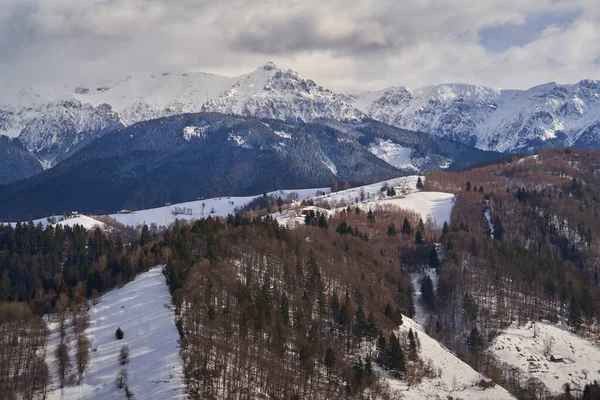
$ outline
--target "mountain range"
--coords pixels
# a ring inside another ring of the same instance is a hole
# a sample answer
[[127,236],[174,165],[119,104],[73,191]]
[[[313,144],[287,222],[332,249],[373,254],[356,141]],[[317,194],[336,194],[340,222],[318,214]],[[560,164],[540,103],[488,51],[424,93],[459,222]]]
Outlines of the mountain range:
[[[49,84],[32,87],[20,87],[5,83],[0,91],[0,184],[7,184],[3,193],[15,193],[42,183],[42,179],[62,175],[80,159],[99,160],[99,154],[117,159],[121,156],[136,157],[135,149],[146,145],[129,139],[147,140],[140,130],[165,134],[165,142],[177,137],[177,146],[166,145],[163,155],[174,156],[174,147],[194,144],[198,137],[206,139],[204,123],[182,123],[192,118],[222,121],[218,129],[210,122],[211,131],[219,131],[226,148],[214,150],[227,158],[220,161],[219,168],[226,168],[225,163],[242,162],[240,158],[230,158],[238,136],[246,142],[258,134],[267,145],[254,143],[251,150],[262,155],[269,151],[292,158],[286,161],[284,171],[295,163],[292,159],[306,153],[304,162],[312,164],[303,179],[277,178],[287,187],[328,183],[334,180],[354,179],[360,181],[413,171],[473,165],[474,160],[482,161],[500,157],[498,153],[527,152],[558,145],[600,150],[600,82],[585,80],[572,85],[546,84],[526,90],[500,90],[469,84],[447,84],[418,89],[393,87],[378,91],[346,93],[329,90],[289,69],[281,69],[269,62],[248,74],[232,78],[203,73],[166,73],[130,76],[118,81],[70,86]],[[295,130],[324,148],[310,144],[290,150],[271,141],[276,139],[286,144],[287,137],[272,138],[256,127],[280,123],[289,124],[280,131]],[[369,168],[355,167],[355,173],[349,173],[352,158],[332,161],[338,168],[324,170],[321,161],[329,154],[344,154],[347,143],[357,146],[355,152],[369,162]],[[143,191],[128,199],[135,205],[147,206],[174,194],[168,191],[164,196],[155,196]],[[313,133],[316,129],[336,131],[336,142],[327,142]],[[225,123],[233,123],[253,132],[226,133]],[[239,191],[274,189],[273,185],[251,185],[248,181]],[[163,159],[162,168],[180,161],[166,157],[152,158],[151,166]],[[195,193],[222,189],[207,184],[196,187]],[[375,139],[364,142],[365,126],[369,127]],[[90,176],[110,169],[93,163],[97,167]],[[132,162],[142,168],[154,169],[138,160]],[[443,139],[448,152],[434,138]],[[233,188],[238,184],[230,179],[228,187]],[[187,164],[188,170],[203,167]],[[178,125],[168,133],[164,127]],[[431,148],[424,150],[430,143],[437,143]],[[469,160],[463,156],[477,154]],[[114,201],[126,202],[122,196]],[[383,160],[384,166],[375,166]]]

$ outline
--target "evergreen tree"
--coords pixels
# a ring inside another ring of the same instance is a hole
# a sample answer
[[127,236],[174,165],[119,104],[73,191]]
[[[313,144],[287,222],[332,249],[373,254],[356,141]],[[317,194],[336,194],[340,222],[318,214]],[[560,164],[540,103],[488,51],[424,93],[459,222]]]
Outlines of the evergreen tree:
[[412,228],[409,222],[407,217],[405,217],[402,228],[402,233],[406,235],[410,234],[412,232]]
[[406,371],[406,364],[404,354],[402,349],[398,338],[392,333],[389,340],[390,346],[390,357],[389,369],[392,370],[397,377],[401,377]]
[[575,298],[573,297],[571,301],[569,309],[568,324],[570,326],[575,330],[579,330],[582,324],[582,319],[581,310],[579,304]]
[[442,232],[443,235],[447,235],[449,232],[449,230],[448,225],[446,221],[444,221]]
[[420,176],[419,178],[418,176],[418,179],[416,185],[416,189],[420,189],[419,190],[423,189],[424,186],[422,181]]
[[146,225],[144,225],[141,232],[140,245],[142,247],[151,242],[151,237],[148,226]]
[[471,185],[470,181],[467,181],[466,186],[466,191],[471,191]]
[[413,333],[412,329],[409,329],[408,337],[409,343],[409,359],[413,361],[417,360],[417,346],[415,338],[415,336]]
[[335,354],[333,350],[330,346],[328,346],[326,352],[324,360],[324,362],[327,372],[328,379],[330,379],[332,371],[333,371],[335,367],[336,359]]
[[415,243],[418,244],[422,244],[423,242],[423,238],[420,230],[417,230],[415,237]]
[[474,355],[478,354],[481,349],[483,348],[483,343],[484,345],[483,339],[480,334],[476,327],[474,327],[467,338],[467,347],[472,354]]
[[435,309],[435,297],[433,283],[430,277],[426,273],[421,281],[421,296],[423,303],[427,309],[431,311]]
[[115,336],[118,340],[122,340],[124,337],[124,333],[119,326],[115,332]]
[[397,232],[396,233],[396,229],[394,224],[393,222],[388,226],[387,230],[387,234],[390,236],[395,236]]

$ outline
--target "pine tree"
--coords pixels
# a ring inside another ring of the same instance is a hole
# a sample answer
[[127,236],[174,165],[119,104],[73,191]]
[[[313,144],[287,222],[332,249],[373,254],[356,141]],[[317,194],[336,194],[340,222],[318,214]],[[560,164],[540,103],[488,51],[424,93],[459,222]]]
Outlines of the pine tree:
[[449,231],[448,225],[446,221],[445,220],[443,226],[442,230],[442,234],[445,235],[446,235],[450,232]]
[[424,186],[422,181],[420,176],[419,178],[418,176],[418,179],[416,185],[416,189],[420,190],[423,189]]
[[335,366],[336,360],[335,354],[333,350],[330,346],[328,346],[326,352],[324,360],[325,367],[326,367],[328,379],[330,379],[333,370]]
[[582,324],[582,319],[581,310],[577,300],[573,297],[570,304],[569,310],[568,325],[572,327],[576,331],[580,329]]
[[411,233],[412,232],[412,228],[409,222],[407,217],[405,217],[402,228],[402,233],[407,235]]
[[390,346],[390,363],[389,368],[394,372],[396,376],[401,377],[406,371],[406,364],[404,354],[402,349],[398,338],[392,333],[389,340]]
[[397,233],[394,223],[393,222],[388,226],[387,231],[388,236],[395,236]]
[[423,238],[420,230],[417,230],[415,237],[415,243],[418,244],[422,244],[423,242]]
[[466,186],[466,191],[470,191],[471,189],[471,185],[470,181],[467,181]]
[[142,247],[151,242],[151,237],[148,226],[146,225],[144,225],[141,232],[140,245]]
[[115,336],[118,340],[122,340],[124,337],[124,333],[119,326],[115,332]]
[[409,329],[408,337],[409,343],[409,359],[413,361],[417,360],[417,346],[415,338],[415,336],[413,333],[412,329]]

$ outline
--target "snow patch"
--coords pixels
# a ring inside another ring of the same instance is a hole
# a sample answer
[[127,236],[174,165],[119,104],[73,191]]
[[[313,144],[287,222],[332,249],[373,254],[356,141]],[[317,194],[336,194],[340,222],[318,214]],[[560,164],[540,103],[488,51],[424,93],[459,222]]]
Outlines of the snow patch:
[[[600,348],[586,340],[568,331],[565,326],[555,325],[545,322],[535,322],[535,328],[531,322],[523,326],[511,326],[500,335],[496,337],[490,347],[493,354],[501,360],[521,370],[524,374],[538,378],[554,393],[563,392],[563,385],[568,382],[572,388],[582,388],[585,384],[596,380],[600,381]],[[552,362],[549,356],[558,354],[563,358],[561,362]]]
[[404,147],[389,140],[380,140],[376,143],[372,143],[369,147],[369,150],[372,154],[388,163],[389,164],[399,169],[419,170],[412,164],[411,157],[412,149]]

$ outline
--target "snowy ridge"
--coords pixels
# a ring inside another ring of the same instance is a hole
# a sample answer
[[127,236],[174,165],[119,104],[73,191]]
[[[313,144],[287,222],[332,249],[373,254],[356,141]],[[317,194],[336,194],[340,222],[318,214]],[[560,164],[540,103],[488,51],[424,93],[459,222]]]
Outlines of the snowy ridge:
[[506,151],[525,150],[552,145],[574,145],[587,128],[598,124],[600,120],[600,81],[583,80],[575,84],[565,85],[550,83],[525,90],[501,90],[466,84],[445,84],[412,90],[404,87],[393,87],[379,91],[348,95],[348,101],[369,116],[388,124],[410,130],[426,132],[474,146],[485,150]]

